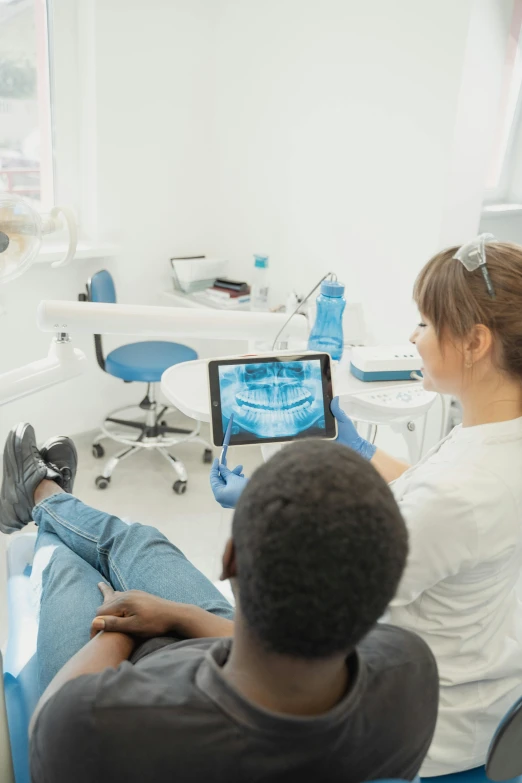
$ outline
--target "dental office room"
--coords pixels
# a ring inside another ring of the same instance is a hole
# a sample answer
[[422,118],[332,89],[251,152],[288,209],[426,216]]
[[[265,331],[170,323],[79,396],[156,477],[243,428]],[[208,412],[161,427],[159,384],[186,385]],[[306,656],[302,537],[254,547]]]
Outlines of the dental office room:
[[0,0],[0,663],[0,783],[231,781],[358,783],[380,780],[481,783],[522,779],[522,60],[522,0],[20,0]]

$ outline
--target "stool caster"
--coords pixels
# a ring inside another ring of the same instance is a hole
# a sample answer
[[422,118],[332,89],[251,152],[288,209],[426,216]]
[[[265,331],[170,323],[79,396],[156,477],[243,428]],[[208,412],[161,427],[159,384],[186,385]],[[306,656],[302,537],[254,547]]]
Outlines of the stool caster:
[[212,463],[213,459],[213,451],[210,449],[205,449],[203,456],[203,462],[204,464],[208,464]]
[[185,481],[181,481],[177,480],[173,485],[173,489],[175,493],[181,495],[185,493],[187,488],[187,482]]
[[105,455],[105,451],[102,445],[97,443],[96,443],[92,445],[92,455],[95,459],[99,459],[103,457]]
[[95,484],[98,489],[102,490],[106,489],[109,485],[111,479],[100,475],[95,480]]

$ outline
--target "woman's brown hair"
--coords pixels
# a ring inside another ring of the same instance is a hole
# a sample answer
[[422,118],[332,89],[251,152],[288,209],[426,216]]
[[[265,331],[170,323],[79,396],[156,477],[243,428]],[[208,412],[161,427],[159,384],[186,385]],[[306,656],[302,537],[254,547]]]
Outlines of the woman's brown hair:
[[439,339],[465,337],[476,324],[483,324],[491,330],[496,344],[496,358],[499,366],[513,376],[522,379],[522,246],[501,242],[493,242],[486,245],[487,268],[496,294],[493,298],[488,292],[484,278],[480,269],[471,272],[467,271],[461,262],[453,258],[459,247],[450,248],[434,256],[421,271],[415,283],[414,298],[420,313],[433,325]]

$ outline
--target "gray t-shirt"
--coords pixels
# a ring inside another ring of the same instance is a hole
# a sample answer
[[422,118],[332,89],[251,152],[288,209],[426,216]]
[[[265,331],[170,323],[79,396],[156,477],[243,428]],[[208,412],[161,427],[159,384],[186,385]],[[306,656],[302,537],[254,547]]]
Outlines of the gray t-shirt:
[[438,678],[435,660],[423,641],[411,633],[386,625],[378,625],[349,657],[350,685],[347,695],[330,711],[317,717],[293,717],[273,713],[252,704],[229,685],[221,671],[231,649],[232,639],[203,639],[178,642],[153,640],[131,661],[96,675],[84,675],[64,685],[46,704],[36,722],[31,743],[31,770],[33,783],[174,783],[259,783],[302,783],[303,779],[329,783],[352,783],[381,778],[414,779],[429,747],[435,727],[438,702]]

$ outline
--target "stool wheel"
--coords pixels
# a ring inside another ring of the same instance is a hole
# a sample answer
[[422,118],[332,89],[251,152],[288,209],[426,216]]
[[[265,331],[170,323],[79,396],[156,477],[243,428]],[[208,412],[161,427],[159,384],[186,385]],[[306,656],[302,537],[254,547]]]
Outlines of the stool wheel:
[[92,445],[92,455],[95,459],[99,459],[103,457],[105,455],[105,451],[102,445],[97,443],[96,443]]
[[98,489],[102,490],[106,489],[109,485],[111,479],[101,475],[95,479],[95,484]]
[[212,463],[213,459],[213,451],[210,449],[205,449],[203,457],[203,462],[204,464],[208,464]]
[[187,488],[187,482],[178,480],[173,485],[173,489],[175,493],[181,495],[185,493]]

